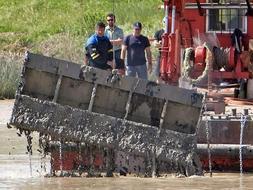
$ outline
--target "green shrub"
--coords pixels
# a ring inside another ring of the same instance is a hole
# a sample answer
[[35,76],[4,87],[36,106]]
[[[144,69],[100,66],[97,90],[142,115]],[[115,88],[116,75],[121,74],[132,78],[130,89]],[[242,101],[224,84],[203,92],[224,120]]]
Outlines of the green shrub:
[[16,89],[19,82],[19,80],[21,65],[22,59],[17,55],[9,54],[7,55],[1,55],[0,58],[0,98],[14,98]]

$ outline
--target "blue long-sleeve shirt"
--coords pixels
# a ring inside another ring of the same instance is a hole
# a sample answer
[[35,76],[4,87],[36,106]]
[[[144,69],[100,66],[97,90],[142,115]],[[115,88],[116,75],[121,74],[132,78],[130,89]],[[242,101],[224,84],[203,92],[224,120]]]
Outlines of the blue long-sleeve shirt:
[[95,67],[102,69],[109,69],[112,67],[107,64],[108,61],[112,61],[113,59],[113,52],[112,45],[107,36],[103,36],[101,37],[96,34],[93,34],[87,41],[85,45],[86,53],[87,51],[87,56],[89,61],[89,65]]

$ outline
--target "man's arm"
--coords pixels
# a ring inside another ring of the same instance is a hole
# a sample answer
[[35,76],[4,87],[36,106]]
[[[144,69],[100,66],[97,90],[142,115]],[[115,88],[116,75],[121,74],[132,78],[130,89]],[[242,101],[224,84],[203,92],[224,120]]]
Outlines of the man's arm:
[[101,56],[98,50],[97,49],[96,45],[94,44],[89,44],[86,48],[86,50],[91,59],[97,61],[95,60],[100,60]]
[[121,59],[124,60],[126,55],[127,47],[126,45],[122,45],[121,55]]
[[152,56],[150,46],[146,47],[145,51],[146,53],[148,64],[148,72],[151,73],[152,71]]
[[108,38],[108,46],[107,50],[108,56],[108,61],[113,61],[113,46],[111,42],[110,42]]
[[123,40],[119,38],[118,39],[112,40],[109,41],[114,45],[121,45]]
[[88,53],[85,53],[83,63],[84,65],[88,65],[89,58],[88,55],[89,57]]
[[111,40],[110,40],[113,45],[121,45],[123,41],[124,33],[123,35],[123,30],[121,29],[118,30],[118,36],[117,34],[118,38],[117,39]]
[[107,49],[108,57],[107,64],[111,66],[113,70],[115,67],[113,60],[113,46],[109,39],[108,40],[108,51]]

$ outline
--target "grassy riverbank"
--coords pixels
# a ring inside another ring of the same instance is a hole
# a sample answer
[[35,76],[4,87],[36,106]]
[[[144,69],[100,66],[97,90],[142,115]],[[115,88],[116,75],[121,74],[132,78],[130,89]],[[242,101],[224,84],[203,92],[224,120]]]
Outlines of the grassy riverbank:
[[5,54],[0,55],[0,99],[7,98],[14,98],[14,96],[19,80],[20,71],[21,67],[21,61],[22,63],[20,56],[18,56],[14,54],[8,53],[10,54],[5,53]]
[[126,32],[126,33],[130,31],[132,22],[140,20],[144,25],[143,33],[147,35],[153,35],[153,33],[159,26],[159,22],[162,18],[163,11],[158,9],[162,2],[161,0],[108,0],[43,0],[8,0],[10,1],[0,0],[0,50],[22,51],[26,48],[39,51],[43,50],[40,44],[51,39],[56,35],[55,40],[64,36],[76,38],[82,42],[87,36],[93,32],[95,23],[99,20],[105,20],[105,15],[109,12],[114,12],[116,14],[118,23]]
[[20,66],[22,62],[21,56],[27,50],[45,55],[80,63],[83,61],[83,43],[94,30],[95,23],[99,20],[105,21],[105,15],[109,12],[114,12],[117,17],[117,24],[124,29],[125,34],[131,33],[131,24],[138,20],[144,24],[143,34],[151,37],[155,31],[160,27],[160,21],[163,16],[163,11],[158,8],[162,4],[162,0],[95,0],[21,0],[0,0],[0,89],[0,97],[13,98],[18,81]]

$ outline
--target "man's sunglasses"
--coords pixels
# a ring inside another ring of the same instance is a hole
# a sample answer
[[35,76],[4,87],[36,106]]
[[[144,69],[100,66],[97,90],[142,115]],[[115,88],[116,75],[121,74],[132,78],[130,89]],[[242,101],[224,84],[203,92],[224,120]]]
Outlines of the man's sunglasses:
[[113,19],[109,19],[106,21],[110,22],[111,21],[115,21]]

